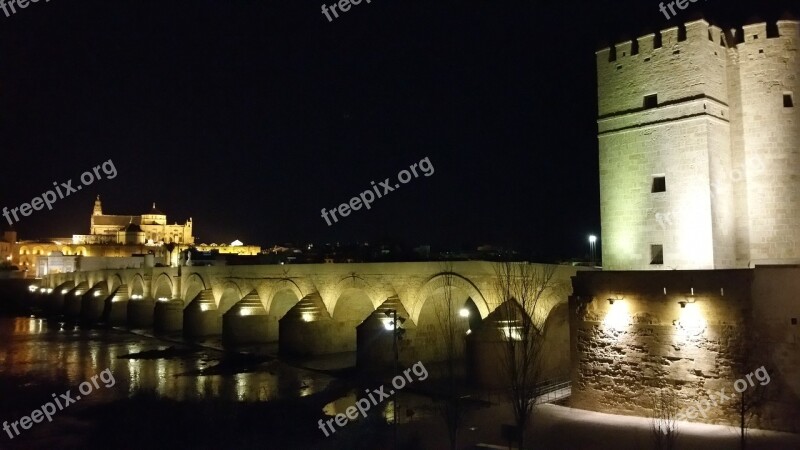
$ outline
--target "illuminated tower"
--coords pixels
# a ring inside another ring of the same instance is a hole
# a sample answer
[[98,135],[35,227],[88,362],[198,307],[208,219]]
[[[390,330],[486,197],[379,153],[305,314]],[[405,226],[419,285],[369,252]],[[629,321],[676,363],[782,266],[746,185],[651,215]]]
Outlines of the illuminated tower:
[[798,109],[794,108],[794,93],[798,91],[800,24],[785,20],[768,29],[766,24],[750,25],[728,34],[702,20],[645,36],[597,52],[598,88],[598,125],[603,265],[610,269],[714,269],[744,267],[757,263],[797,263],[800,259],[800,155],[796,152],[800,139]]
[[96,198],[94,205],[93,212],[93,216],[99,216],[103,215],[102,208],[101,200],[99,194]]

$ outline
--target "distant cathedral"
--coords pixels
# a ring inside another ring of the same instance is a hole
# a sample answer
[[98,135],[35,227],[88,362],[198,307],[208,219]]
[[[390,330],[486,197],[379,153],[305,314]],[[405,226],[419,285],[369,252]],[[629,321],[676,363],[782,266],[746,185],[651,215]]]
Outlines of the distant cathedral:
[[178,224],[168,225],[166,215],[157,209],[155,203],[150,211],[140,216],[114,215],[103,215],[102,205],[99,195],[95,201],[90,223],[90,235],[81,236],[83,241],[92,240],[92,236],[102,236],[109,238],[113,235],[116,244],[146,244],[151,245],[161,243],[194,244],[194,238],[192,234],[192,221],[190,217],[185,224]]
[[800,112],[795,95],[800,92],[800,22],[786,21],[748,25],[728,32],[699,20],[597,51],[598,91],[598,128],[603,266],[611,270],[716,269],[751,267],[757,264],[800,264]]

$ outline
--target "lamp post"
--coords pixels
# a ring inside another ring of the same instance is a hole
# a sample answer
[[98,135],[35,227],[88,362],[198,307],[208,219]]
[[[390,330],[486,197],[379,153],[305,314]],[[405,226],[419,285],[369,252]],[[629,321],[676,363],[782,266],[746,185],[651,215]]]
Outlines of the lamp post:
[[590,258],[592,267],[596,266],[595,265],[595,253],[597,237],[594,235],[589,235],[588,240],[589,240],[590,252]]

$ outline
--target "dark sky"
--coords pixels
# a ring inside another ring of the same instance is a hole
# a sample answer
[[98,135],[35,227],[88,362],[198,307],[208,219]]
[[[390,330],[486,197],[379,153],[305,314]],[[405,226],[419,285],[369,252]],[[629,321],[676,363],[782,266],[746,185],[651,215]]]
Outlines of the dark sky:
[[[793,2],[700,0],[668,22],[653,0],[572,2],[422,1],[373,0],[359,4],[330,24],[320,12],[321,1],[194,0],[190,1],[42,0],[7,18],[0,11],[0,143],[2,150],[0,206],[15,207],[52,187],[53,182],[77,181],[81,173],[111,158],[119,174],[114,180],[101,180],[53,204],[53,211],[36,211],[15,226],[23,239],[87,233],[94,196],[102,195],[105,213],[142,214],[155,201],[172,222],[194,217],[196,235],[201,242],[242,240],[249,243],[373,240],[388,237],[412,244],[454,245],[492,243],[532,250],[543,259],[586,254],[588,233],[600,233],[597,165],[595,51],[608,43],[696,18],[701,14],[714,23],[734,27],[754,18],[775,19]],[[387,177],[428,156],[436,171],[431,177],[421,177],[330,226],[320,217],[320,208],[332,209]]]

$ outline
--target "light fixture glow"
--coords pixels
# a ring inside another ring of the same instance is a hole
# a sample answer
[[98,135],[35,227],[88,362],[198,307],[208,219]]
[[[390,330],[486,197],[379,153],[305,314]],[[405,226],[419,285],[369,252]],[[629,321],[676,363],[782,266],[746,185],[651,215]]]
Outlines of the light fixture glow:
[[53,292],[53,288],[48,288],[47,291],[48,294]]
[[519,341],[523,339],[520,332],[522,326],[515,325],[511,325],[517,321],[509,320],[498,320],[498,329],[502,332],[504,339],[508,340]]
[[673,322],[678,330],[678,335],[685,338],[688,337],[698,336],[704,332],[707,324],[700,309],[693,303],[686,303],[690,306],[686,308],[686,304],[682,304],[679,320]]
[[[620,302],[621,298],[619,299],[609,299],[610,307],[602,323],[604,327],[614,331],[620,331],[626,329],[630,324],[630,317],[627,302]],[[612,303],[611,300],[618,300]]]
[[313,314],[308,312],[305,312],[301,314],[301,319],[306,322],[310,322],[313,321]]
[[245,316],[256,315],[258,308],[256,307],[241,307],[239,311],[239,315],[241,316]]
[[461,308],[459,311],[460,318],[461,317],[465,318],[469,317],[470,313],[469,309],[465,308]]
[[168,300],[168,298],[166,297],[160,297],[156,300],[163,302],[169,301]]
[[591,243],[595,243],[597,241],[597,237],[594,235],[590,235],[589,238],[589,242]]

